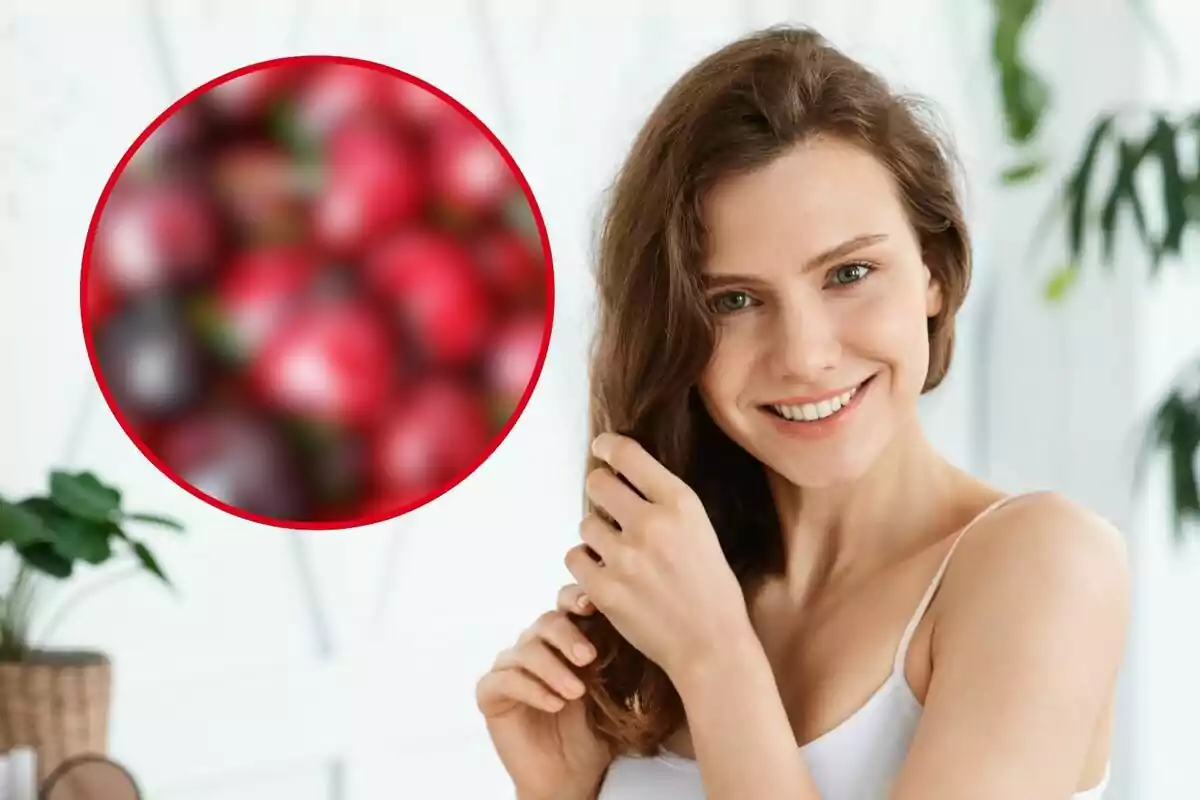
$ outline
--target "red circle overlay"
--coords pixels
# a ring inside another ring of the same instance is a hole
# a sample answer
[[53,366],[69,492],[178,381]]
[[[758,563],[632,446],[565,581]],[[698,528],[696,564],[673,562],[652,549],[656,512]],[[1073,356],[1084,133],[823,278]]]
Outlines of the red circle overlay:
[[453,98],[423,80],[377,63],[340,56],[298,56],[256,63],[222,75],[188,93],[155,119],[126,152],[106,184],[91,220],[82,261],[80,305],[87,352],[104,399],[126,434],[155,467],[190,494],[230,514],[265,525],[299,529],[339,529],[380,522],[423,506],[450,490],[479,468],[509,434],[538,383],[549,344],[554,310],[553,260],[544,220],[530,187],[508,150],[480,120]]

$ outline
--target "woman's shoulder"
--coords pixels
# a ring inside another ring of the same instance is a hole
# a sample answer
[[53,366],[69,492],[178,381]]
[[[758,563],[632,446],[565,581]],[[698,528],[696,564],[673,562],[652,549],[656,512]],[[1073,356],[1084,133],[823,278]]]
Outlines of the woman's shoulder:
[[940,617],[958,618],[969,624],[986,624],[1012,612],[1053,613],[1068,621],[1074,615],[1091,615],[1104,609],[1113,612],[1113,624],[1120,625],[1128,605],[1129,563],[1124,538],[1117,527],[1098,513],[1055,491],[1036,491],[1009,498],[977,520],[964,535],[946,572],[940,592],[944,595]]

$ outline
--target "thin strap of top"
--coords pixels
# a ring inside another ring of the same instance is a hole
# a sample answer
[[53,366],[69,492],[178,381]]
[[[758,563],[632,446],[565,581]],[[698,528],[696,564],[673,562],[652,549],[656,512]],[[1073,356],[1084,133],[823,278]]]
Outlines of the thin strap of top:
[[952,555],[964,536],[980,520],[993,511],[1022,495],[1015,494],[1003,497],[993,502],[961,528],[941,563],[904,632],[894,659],[893,672],[902,675],[911,640],[919,623],[924,615],[941,581]]

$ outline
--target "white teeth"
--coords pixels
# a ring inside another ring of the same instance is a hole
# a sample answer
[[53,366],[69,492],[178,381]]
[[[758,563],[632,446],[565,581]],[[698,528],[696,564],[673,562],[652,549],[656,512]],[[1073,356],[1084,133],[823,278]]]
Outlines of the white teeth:
[[838,396],[816,403],[811,403],[796,405],[772,405],[772,409],[785,418],[792,421],[814,421],[826,418],[834,414],[847,404],[857,391],[857,387]]

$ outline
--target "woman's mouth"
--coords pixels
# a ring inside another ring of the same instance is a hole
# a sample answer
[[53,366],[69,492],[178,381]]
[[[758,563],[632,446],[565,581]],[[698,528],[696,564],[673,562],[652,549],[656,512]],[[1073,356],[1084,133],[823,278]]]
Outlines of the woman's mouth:
[[873,380],[874,375],[855,387],[840,394],[815,403],[787,404],[774,404],[761,406],[764,411],[792,430],[809,429],[813,432],[829,429],[831,425],[845,416],[858,405],[864,392]]

